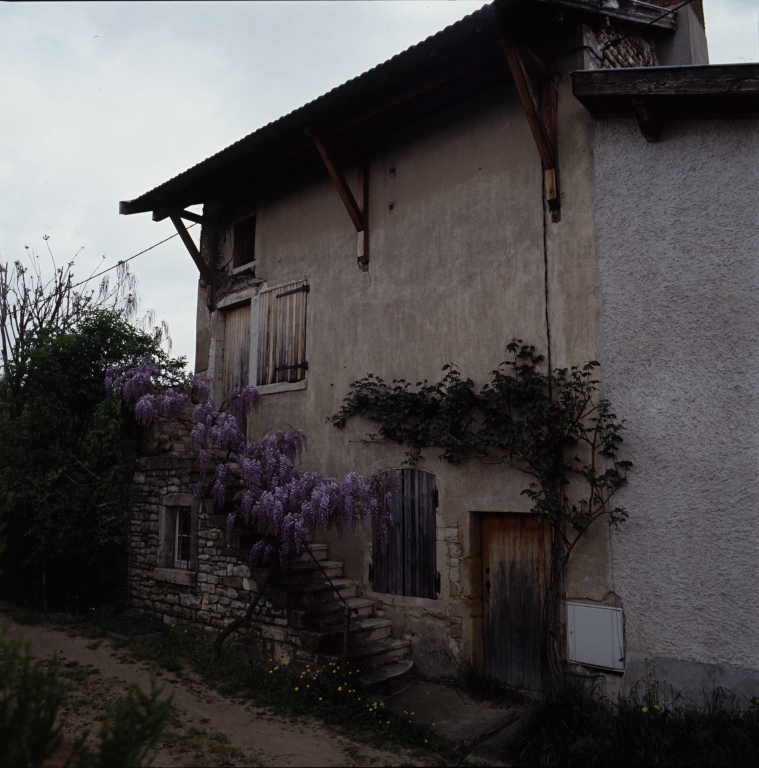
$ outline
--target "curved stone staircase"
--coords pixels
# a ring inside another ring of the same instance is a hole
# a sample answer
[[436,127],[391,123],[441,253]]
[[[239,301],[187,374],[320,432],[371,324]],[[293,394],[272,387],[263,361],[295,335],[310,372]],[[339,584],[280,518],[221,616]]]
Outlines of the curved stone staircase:
[[359,672],[358,677],[365,685],[384,690],[397,690],[405,686],[411,677],[414,662],[409,659],[410,640],[392,637],[392,620],[375,615],[375,600],[357,596],[358,585],[355,581],[343,578],[343,563],[329,560],[327,545],[308,542],[308,550],[291,559],[288,570],[271,583],[266,594],[267,602],[284,613],[290,628],[297,631],[301,647],[298,656],[300,660],[321,665],[342,661],[343,653],[345,600],[351,612],[348,653],[348,660]]

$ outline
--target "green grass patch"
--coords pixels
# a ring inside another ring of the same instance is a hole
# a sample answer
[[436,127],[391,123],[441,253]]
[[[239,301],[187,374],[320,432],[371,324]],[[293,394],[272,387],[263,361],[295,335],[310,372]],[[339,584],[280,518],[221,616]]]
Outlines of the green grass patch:
[[434,754],[445,759],[455,759],[453,746],[429,725],[417,722],[411,714],[396,713],[371,696],[357,680],[360,667],[343,669],[334,664],[322,669],[309,666],[296,670],[285,664],[264,664],[251,657],[226,651],[219,660],[215,659],[210,643],[193,629],[178,626],[155,635],[135,637],[128,642],[129,650],[135,657],[175,673],[187,668],[199,675],[206,683],[219,689],[224,695],[244,698],[268,710],[269,714],[284,715],[295,719],[308,716],[317,718],[353,736],[358,736],[376,746],[392,743],[401,746]]
[[531,702],[513,737],[507,745],[504,760],[517,765],[565,766],[587,766],[600,765],[637,766],[665,765],[670,766],[755,766],[759,764],[759,698],[743,705],[718,690],[697,705],[660,701],[656,686],[649,686],[644,696],[635,695],[612,702],[599,697],[581,681],[569,678]]

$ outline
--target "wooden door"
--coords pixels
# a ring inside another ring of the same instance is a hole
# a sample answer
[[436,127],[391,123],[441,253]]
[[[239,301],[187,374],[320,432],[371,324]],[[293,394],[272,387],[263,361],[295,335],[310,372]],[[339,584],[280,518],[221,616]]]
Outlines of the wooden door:
[[523,689],[538,690],[541,686],[544,657],[543,642],[543,612],[550,551],[549,527],[527,514],[488,514],[482,516],[483,645],[485,675]]
[[373,591],[435,599],[437,595],[436,574],[436,523],[435,519],[436,497],[434,475],[423,471],[407,469],[398,471],[398,491],[394,494],[392,523],[389,528],[387,549],[383,552],[378,542],[374,542],[372,572]]

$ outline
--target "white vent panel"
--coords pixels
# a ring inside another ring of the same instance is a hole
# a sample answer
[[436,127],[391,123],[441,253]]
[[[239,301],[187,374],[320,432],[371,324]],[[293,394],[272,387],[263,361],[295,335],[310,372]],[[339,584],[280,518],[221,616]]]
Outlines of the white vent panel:
[[580,664],[614,670],[624,670],[623,609],[570,602],[566,603],[567,621],[568,661]]

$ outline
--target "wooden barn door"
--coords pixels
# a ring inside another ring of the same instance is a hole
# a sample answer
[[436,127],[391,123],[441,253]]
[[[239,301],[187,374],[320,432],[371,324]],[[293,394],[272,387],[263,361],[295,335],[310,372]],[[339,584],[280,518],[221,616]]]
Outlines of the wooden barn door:
[[392,524],[389,529],[389,538],[386,550],[383,552],[378,542],[373,543],[372,588],[378,592],[435,599],[437,595],[436,576],[436,525],[435,520],[436,498],[434,475],[423,471],[406,469],[397,471],[399,483],[398,492],[394,495]]
[[542,639],[543,613],[550,549],[550,539],[547,525],[526,514],[488,514],[482,516],[482,555],[484,667],[485,675],[523,689],[538,690],[541,685],[544,656]]

